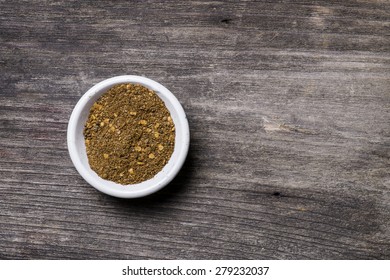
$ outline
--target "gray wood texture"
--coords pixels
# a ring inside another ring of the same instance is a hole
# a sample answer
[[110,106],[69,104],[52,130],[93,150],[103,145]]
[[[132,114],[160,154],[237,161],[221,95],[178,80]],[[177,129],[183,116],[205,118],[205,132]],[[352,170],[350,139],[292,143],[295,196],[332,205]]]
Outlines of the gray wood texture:
[[[390,1],[384,1],[133,1],[0,1],[0,259],[311,259],[390,259]],[[152,196],[134,200],[116,199],[100,193],[88,185],[75,170],[68,155],[66,140],[67,123],[73,108],[82,94],[97,82],[121,74],[143,75],[162,83],[177,96],[187,113],[191,132],[191,148],[186,163],[179,175],[169,186]]]

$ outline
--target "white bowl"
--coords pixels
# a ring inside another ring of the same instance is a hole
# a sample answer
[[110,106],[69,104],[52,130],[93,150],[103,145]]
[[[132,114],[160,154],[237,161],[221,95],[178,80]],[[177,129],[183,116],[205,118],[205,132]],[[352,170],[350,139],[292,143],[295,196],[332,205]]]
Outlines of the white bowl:
[[[77,103],[71,115],[68,126],[67,133],[67,140],[68,148],[72,162],[82,177],[91,185],[98,190],[109,195],[122,198],[133,198],[145,196],[155,192],[167,185],[177,174],[183,165],[187,155],[189,147],[189,128],[187,119],[184,111],[181,105],[174,95],[166,88],[162,85],[150,79],[144,77],[131,75],[124,75],[111,78],[98,83],[86,92]],[[154,91],[164,102],[170,113],[175,125],[175,141],[174,150],[170,159],[161,171],[152,178],[137,184],[127,185],[123,185],[101,178],[90,168],[87,157],[83,131],[91,107],[97,99],[115,84],[128,83],[140,84]]]

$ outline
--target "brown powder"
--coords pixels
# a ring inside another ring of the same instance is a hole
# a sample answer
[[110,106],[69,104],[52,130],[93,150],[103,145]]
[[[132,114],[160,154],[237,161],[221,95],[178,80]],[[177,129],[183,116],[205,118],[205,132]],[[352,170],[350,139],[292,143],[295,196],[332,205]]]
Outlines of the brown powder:
[[91,109],[84,130],[85,143],[90,166],[100,177],[123,185],[140,183],[153,177],[163,168],[170,158],[173,152],[175,137],[175,127],[169,112],[164,103],[153,91],[141,85],[127,84],[119,84],[110,89],[98,99]]

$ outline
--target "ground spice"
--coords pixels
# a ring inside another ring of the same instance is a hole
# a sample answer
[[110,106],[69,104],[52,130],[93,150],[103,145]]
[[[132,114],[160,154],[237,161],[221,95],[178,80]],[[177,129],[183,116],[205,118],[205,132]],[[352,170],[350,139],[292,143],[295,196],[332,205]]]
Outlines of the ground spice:
[[170,114],[164,103],[155,92],[141,85],[136,84],[119,84],[111,88],[94,103],[90,111],[84,130],[85,145],[90,166],[100,177],[123,185],[140,183],[153,177],[163,168],[170,158],[173,152],[175,137],[175,127]]

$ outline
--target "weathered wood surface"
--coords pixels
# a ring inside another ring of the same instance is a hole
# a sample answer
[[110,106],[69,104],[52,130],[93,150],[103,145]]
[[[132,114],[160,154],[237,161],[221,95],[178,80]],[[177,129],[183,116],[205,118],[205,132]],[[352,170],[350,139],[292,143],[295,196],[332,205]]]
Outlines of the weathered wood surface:
[[[151,258],[166,259],[390,259],[390,1],[355,1],[139,1],[135,2],[117,1],[0,1],[0,259],[91,259],[114,258],[137,259]],[[143,199],[121,200],[97,192],[81,178],[71,163],[66,146],[67,123],[73,108],[82,94],[98,81],[120,74],[143,75],[159,81],[174,92],[187,111],[191,132],[191,147],[187,162],[177,179],[161,192]]]

